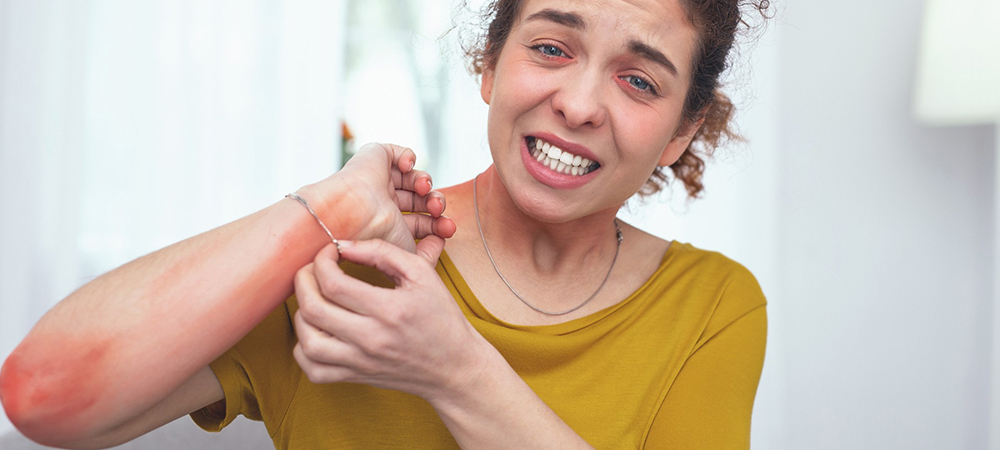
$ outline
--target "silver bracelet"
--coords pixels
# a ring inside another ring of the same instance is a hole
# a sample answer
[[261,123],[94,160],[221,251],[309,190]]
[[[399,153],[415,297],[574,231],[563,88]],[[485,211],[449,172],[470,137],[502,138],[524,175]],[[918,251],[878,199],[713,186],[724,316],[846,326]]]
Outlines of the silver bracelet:
[[337,248],[338,256],[339,257],[341,253],[341,246],[338,240],[334,238],[331,232],[309,205],[304,198],[295,193],[289,193],[284,197],[294,199],[302,205],[304,206],[326,233]]

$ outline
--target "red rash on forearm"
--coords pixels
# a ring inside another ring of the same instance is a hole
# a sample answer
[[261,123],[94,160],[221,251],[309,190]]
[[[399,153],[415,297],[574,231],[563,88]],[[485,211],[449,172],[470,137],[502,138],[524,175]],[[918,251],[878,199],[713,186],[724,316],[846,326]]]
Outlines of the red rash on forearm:
[[0,399],[8,416],[25,434],[36,435],[46,423],[63,423],[65,432],[85,429],[89,422],[96,418],[96,414],[87,414],[106,391],[108,378],[104,372],[106,365],[102,364],[107,352],[107,340],[95,340],[85,344],[86,350],[76,352],[84,341],[68,338],[64,340],[49,340],[45,342],[19,346],[7,359],[0,374]]
[[[81,288],[50,311],[6,361],[0,373],[0,398],[11,421],[30,437],[60,442],[87,434],[99,433],[155,405],[188,377],[234,344],[293,292],[293,274],[313,259],[317,251],[329,241],[319,224],[296,202],[287,199],[283,204],[223,229],[213,230],[137,260]],[[357,239],[365,219],[355,217],[343,201],[337,201],[332,210],[347,212],[329,217],[327,224],[337,238]],[[263,219],[263,227],[247,226]]]

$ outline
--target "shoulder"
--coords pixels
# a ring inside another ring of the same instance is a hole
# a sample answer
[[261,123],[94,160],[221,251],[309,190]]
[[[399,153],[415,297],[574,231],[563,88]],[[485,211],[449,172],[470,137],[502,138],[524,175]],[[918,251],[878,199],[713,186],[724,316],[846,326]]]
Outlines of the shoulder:
[[691,244],[677,241],[667,241],[623,222],[622,229],[627,235],[625,243],[632,248],[623,248],[634,262],[629,271],[640,275],[645,284],[639,291],[657,297],[665,296],[674,299],[671,303],[679,302],[699,307],[731,307],[737,309],[748,310],[767,304],[763,293],[754,275],[743,265],[719,252],[702,249]]
[[682,308],[703,318],[705,322],[704,335],[711,336],[732,323],[752,313],[763,314],[767,302],[759,283],[752,273],[743,265],[718,252],[700,249],[688,243],[673,242],[665,255],[655,278],[651,283],[655,285],[660,293],[683,305]]
[[760,287],[754,275],[743,265],[718,252],[700,249],[690,244],[674,241],[664,256],[661,266],[666,272],[682,282],[705,284],[717,286],[730,294],[743,295],[757,297],[762,303],[764,299]]

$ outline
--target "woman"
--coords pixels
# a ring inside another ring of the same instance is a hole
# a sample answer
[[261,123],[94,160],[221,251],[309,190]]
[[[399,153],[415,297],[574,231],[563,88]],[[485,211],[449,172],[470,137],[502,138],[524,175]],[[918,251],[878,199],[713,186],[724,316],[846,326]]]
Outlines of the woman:
[[[718,254],[659,239],[614,218],[619,208],[632,194],[658,190],[662,167],[670,167],[693,196],[700,190],[701,161],[695,151],[709,150],[728,129],[729,103],[716,90],[740,19],[739,1],[649,0],[502,0],[491,6],[495,14],[475,63],[482,76],[482,99],[490,104],[489,141],[495,164],[469,182],[446,190],[451,218],[443,217],[444,197],[430,190],[430,177],[412,169],[413,153],[396,147],[370,147],[335,176],[299,191],[303,206],[288,199],[245,219],[139,259],[81,288],[46,315],[4,365],[0,387],[5,409],[22,431],[39,442],[85,448],[122,442],[187,413],[206,429],[222,427],[240,413],[264,421],[278,448],[464,447],[469,448],[743,448],[749,445],[750,413],[763,359],[766,322],[763,297],[750,273]],[[340,242],[333,246],[309,214],[311,210]],[[293,274],[295,295],[287,300]]]

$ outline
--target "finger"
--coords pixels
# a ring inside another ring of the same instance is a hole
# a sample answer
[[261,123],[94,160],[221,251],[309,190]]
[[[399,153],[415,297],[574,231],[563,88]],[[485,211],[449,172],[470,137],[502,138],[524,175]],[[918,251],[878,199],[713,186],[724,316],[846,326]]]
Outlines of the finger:
[[434,219],[433,231],[435,236],[438,236],[444,239],[452,238],[457,230],[457,225],[450,217],[442,216]]
[[411,171],[415,165],[416,155],[410,148],[388,143],[379,144],[390,158],[392,166],[398,168],[404,174]]
[[327,310],[333,307],[322,294],[315,273],[315,262],[309,264],[298,271],[294,279],[295,294],[299,308],[298,312],[296,316],[300,314],[309,322],[315,326],[322,328],[326,333],[333,334],[337,333],[336,327],[328,323],[328,321],[323,317],[329,314]]
[[304,356],[313,361],[325,364],[345,365],[358,351],[353,345],[314,326],[306,320],[299,310],[293,317],[298,344],[301,345]]
[[401,174],[406,173],[411,171],[415,165],[416,155],[411,149],[393,144],[369,143],[361,147],[357,153],[347,163],[344,167],[360,164],[363,168],[365,161],[374,160],[379,160],[380,162],[374,164],[374,167],[384,167],[387,162],[392,171]]
[[399,210],[402,212],[427,213],[434,217],[438,217],[444,212],[445,206],[445,202],[444,195],[439,192],[434,191],[425,196],[420,196],[413,192],[409,191],[397,190],[395,201]]
[[402,212],[429,213],[427,206],[428,197],[424,196],[420,196],[411,191],[397,190],[395,193],[395,202],[398,209]]
[[445,246],[445,239],[435,235],[430,235],[423,239],[417,243],[417,254],[424,258],[428,262],[435,265],[439,258]]
[[[323,324],[325,329],[329,329],[331,333],[351,337],[356,336],[366,323],[361,316],[369,316],[377,312],[381,304],[379,293],[379,288],[346,274],[332,258],[322,258],[318,256],[312,264],[312,272],[307,275],[307,280],[298,281],[296,286],[302,285],[306,293],[313,293],[320,298],[321,305],[313,305],[314,297],[304,299],[305,306],[300,298],[300,309],[309,308],[308,312],[310,320],[315,316],[314,324]],[[335,315],[337,311],[324,309],[322,304],[335,306],[345,314]],[[350,241],[341,241],[343,247]],[[345,315],[350,313],[353,317]]]
[[[318,297],[324,302],[329,298],[337,294],[339,285],[343,278],[351,278],[342,271],[337,263],[340,257],[336,245],[331,243],[323,247],[317,254],[313,261],[296,272],[293,282],[295,293],[301,303],[307,302],[314,297]],[[316,273],[317,263],[324,269],[321,277]],[[323,284],[318,280],[324,280]]]
[[449,238],[453,236],[457,228],[453,220],[445,216],[437,217],[421,214],[406,214],[403,217],[412,234],[414,239],[422,239],[428,236],[434,235],[444,238]]
[[379,239],[373,240],[349,241],[343,248],[341,255],[343,259],[367,266],[374,267],[390,278],[398,285],[405,285],[420,276],[421,268],[426,266],[421,258],[400,248]]
[[300,364],[307,364],[311,363],[316,370],[322,370],[314,365],[333,367],[344,370],[337,370],[348,376],[375,373],[378,368],[367,355],[371,352],[364,347],[370,347],[372,339],[368,338],[363,341],[359,341],[362,345],[326,333],[304,320],[303,316],[297,312],[293,318],[298,339],[297,346],[304,360]]
[[293,356],[296,361],[307,377],[313,383],[318,384],[342,382],[348,380],[352,374],[351,370],[343,366],[319,363],[309,358],[304,352],[302,343],[300,341],[293,349]]
[[339,261],[340,257],[339,255],[339,251],[336,244],[331,242],[331,243],[326,245],[319,251],[314,259],[314,262],[321,259],[326,260],[331,260],[335,263]]
[[413,167],[415,163],[416,155],[411,149],[393,144],[379,143],[372,142],[363,145],[349,161],[347,164],[352,164],[373,158],[377,158],[388,163],[390,167],[397,168],[403,173],[410,171]]
[[293,285],[296,297],[307,295],[320,292],[315,286],[314,263],[310,263],[297,271],[293,279]]
[[299,308],[296,314],[296,319],[300,318],[311,326],[330,336],[336,336],[346,342],[352,343],[357,342],[359,338],[363,338],[365,330],[367,330],[370,319],[353,311],[344,308],[334,299],[329,299],[321,295],[315,278],[308,277],[312,279],[299,282],[301,289],[296,291]]
[[429,214],[430,214],[434,217],[438,217],[442,215],[446,208],[446,198],[444,194],[438,191],[430,191],[426,197],[425,208]]
[[399,173],[397,178],[396,172],[393,175],[394,188],[398,190],[415,191],[418,195],[427,195],[433,188],[433,180],[430,174],[421,170],[414,170],[406,173]]

